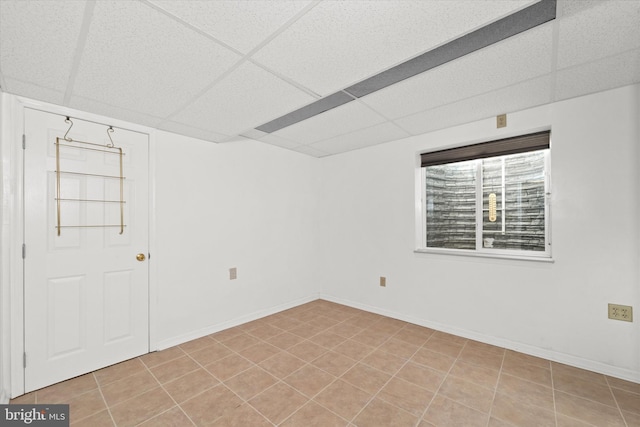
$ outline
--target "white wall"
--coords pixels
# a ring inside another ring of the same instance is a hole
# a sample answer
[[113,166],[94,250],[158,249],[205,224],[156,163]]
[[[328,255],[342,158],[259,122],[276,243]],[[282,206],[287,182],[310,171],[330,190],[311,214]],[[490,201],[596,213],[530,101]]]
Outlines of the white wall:
[[[639,274],[640,163],[639,148],[640,86],[636,85],[540,107],[508,115],[508,128],[496,130],[494,118],[323,159],[321,200],[322,218],[319,232],[324,246],[322,286],[323,297],[355,305],[470,337],[635,380],[640,381],[640,287]],[[554,263],[415,253],[415,173],[417,152],[509,136],[550,127],[552,131],[552,251]],[[635,306],[636,318],[633,323],[607,320],[607,306],[609,302]],[[387,288],[378,287],[379,276],[387,276]]]
[[[317,270],[317,213],[319,160],[254,141],[214,144],[160,131],[156,136],[152,151],[155,160],[156,194],[155,210],[157,221],[155,228],[156,239],[151,260],[157,271],[157,322],[155,328],[160,349],[269,312],[316,298],[320,289],[315,278]],[[238,268],[238,278],[230,281],[228,270],[231,266]]]

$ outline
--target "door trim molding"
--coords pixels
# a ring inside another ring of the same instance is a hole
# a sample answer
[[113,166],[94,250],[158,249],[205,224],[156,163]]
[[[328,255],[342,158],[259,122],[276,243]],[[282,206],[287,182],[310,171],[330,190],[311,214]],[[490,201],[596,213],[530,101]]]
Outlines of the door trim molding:
[[[2,298],[2,316],[0,320],[3,336],[2,354],[0,358],[3,382],[0,386],[13,397],[24,394],[25,389],[23,359],[24,347],[24,265],[21,249],[24,239],[24,156],[22,150],[22,135],[24,131],[24,115],[27,108],[65,116],[71,116],[84,120],[110,124],[114,126],[148,135],[149,151],[149,240],[148,244],[150,252],[155,251],[155,228],[156,218],[154,209],[155,203],[155,130],[146,126],[138,125],[125,121],[9,94],[2,93],[2,118],[3,127],[1,151],[0,153],[3,166],[3,214],[2,235],[10,237],[3,240],[1,264],[3,268],[0,284],[0,294],[9,298]],[[150,351],[157,349],[155,328],[157,311],[156,284],[157,270],[150,259],[149,266],[149,347]],[[10,344],[7,349],[5,343]]]

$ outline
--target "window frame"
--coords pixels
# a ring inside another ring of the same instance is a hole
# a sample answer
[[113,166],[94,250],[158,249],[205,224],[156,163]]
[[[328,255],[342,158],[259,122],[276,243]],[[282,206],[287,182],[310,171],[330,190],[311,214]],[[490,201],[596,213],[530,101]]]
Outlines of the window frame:
[[[416,239],[414,252],[418,253],[441,254],[477,257],[499,258],[548,262],[552,262],[551,218],[551,136],[549,134],[549,148],[544,152],[545,198],[544,210],[545,226],[545,251],[527,251],[511,249],[487,248],[483,247],[483,217],[482,158],[474,159],[476,163],[476,225],[475,229],[476,235],[476,249],[460,249],[427,247],[427,210],[426,167],[422,166],[421,155],[430,151],[417,152],[416,191]],[[478,144],[483,142],[473,143],[460,145],[461,148],[470,145]],[[499,158],[503,155],[498,155],[484,158]],[[518,154],[506,154],[505,156],[510,156]],[[485,140],[484,142],[490,142],[493,140]]]

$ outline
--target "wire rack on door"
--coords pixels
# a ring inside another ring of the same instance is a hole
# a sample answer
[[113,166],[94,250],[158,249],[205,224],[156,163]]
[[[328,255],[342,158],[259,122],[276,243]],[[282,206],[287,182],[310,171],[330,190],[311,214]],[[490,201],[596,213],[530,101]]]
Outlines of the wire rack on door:
[[[67,136],[74,124],[67,116],[64,122],[70,124],[63,138],[57,137],[55,142],[56,158],[56,199],[57,223],[56,227],[58,236],[61,236],[61,228],[119,228],[119,234],[123,234],[126,226],[124,223],[124,206],[126,202],[124,199],[124,181],[126,178],[123,174],[123,157],[125,154],[121,148],[114,145],[111,135],[114,131],[112,126],[108,126],[107,133],[110,143],[104,144],[75,140]],[[96,174],[66,170],[62,170],[60,166],[60,149],[70,149],[85,150],[106,153],[112,155],[118,156],[119,164],[119,175]],[[61,175],[74,175],[107,179],[115,179],[119,181],[119,192],[120,196],[118,200],[95,199],[81,198],[63,198],[61,192]],[[82,224],[62,225],[61,212],[61,202],[94,203],[119,204],[119,210],[120,224]]]

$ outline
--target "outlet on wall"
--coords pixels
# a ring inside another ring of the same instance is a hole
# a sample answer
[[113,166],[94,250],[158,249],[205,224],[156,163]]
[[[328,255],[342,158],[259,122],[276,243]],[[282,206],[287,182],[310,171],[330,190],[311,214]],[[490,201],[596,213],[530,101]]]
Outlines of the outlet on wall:
[[237,279],[237,268],[235,267],[229,269],[229,278],[230,280],[234,280]]
[[380,276],[380,281],[379,283],[381,287],[386,287],[386,277]]
[[613,304],[609,303],[608,306],[608,316],[610,319],[626,321],[631,322],[633,321],[632,306]]

